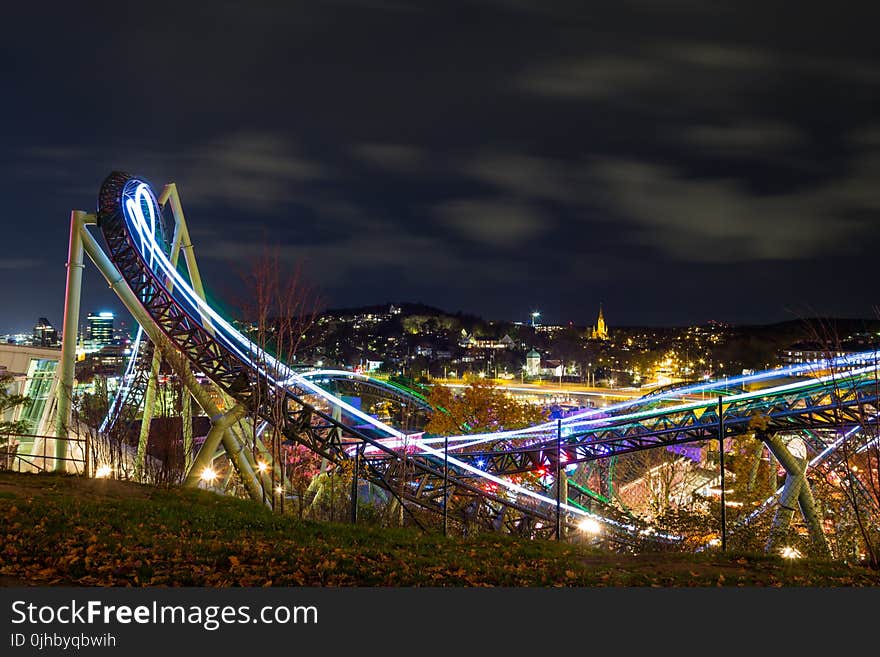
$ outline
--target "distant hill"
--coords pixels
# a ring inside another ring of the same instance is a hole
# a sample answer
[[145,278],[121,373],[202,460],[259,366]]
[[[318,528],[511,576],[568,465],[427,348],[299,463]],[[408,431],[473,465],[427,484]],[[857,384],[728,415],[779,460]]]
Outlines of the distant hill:
[[[766,324],[744,324],[740,325],[722,324],[735,332],[761,335],[768,338],[794,341],[811,339],[809,332],[836,332],[842,339],[854,333],[865,332],[875,333],[880,332],[880,319],[862,318],[823,318],[813,317]],[[466,323],[493,323],[514,324],[514,320],[490,320],[471,313],[465,313],[460,310],[453,312],[425,304],[410,302],[388,302],[381,304],[342,308],[330,308],[320,314],[339,315],[378,314],[387,313],[391,306],[401,309],[401,316],[442,316],[455,317]],[[683,324],[679,326],[661,326],[641,325],[611,326],[611,330],[632,331],[674,331],[694,324]],[[574,328],[587,328],[576,324]]]
[[325,315],[348,315],[381,314],[388,313],[392,306],[401,310],[401,316],[407,317],[412,316],[418,316],[455,317],[465,324],[473,324],[486,323],[484,319],[478,316],[460,311],[451,312],[421,303],[405,302],[386,302],[388,303],[357,307],[328,309],[320,314]]

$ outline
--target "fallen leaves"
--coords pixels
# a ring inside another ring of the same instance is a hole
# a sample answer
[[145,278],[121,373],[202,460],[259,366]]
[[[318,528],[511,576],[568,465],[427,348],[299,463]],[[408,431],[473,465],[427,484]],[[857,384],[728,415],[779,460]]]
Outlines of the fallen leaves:
[[766,586],[879,585],[880,575],[845,564],[831,564],[818,573],[807,563],[784,564],[764,557],[701,558],[697,556],[666,553],[635,556],[587,551],[577,546],[515,539],[492,534],[465,539],[440,539],[417,531],[300,523],[291,518],[281,518],[248,502],[203,497],[190,491],[157,490],[149,495],[79,497],[80,480],[70,478],[51,495],[35,495],[26,503],[0,497],[0,574],[36,584],[132,586],[692,586],[762,585]]

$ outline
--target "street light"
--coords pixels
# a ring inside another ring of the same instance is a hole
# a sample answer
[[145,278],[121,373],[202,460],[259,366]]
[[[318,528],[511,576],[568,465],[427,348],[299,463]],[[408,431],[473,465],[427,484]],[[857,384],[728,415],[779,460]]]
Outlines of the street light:
[[[257,468],[260,474],[265,474],[269,469],[269,465],[264,461],[259,461],[257,464]],[[265,483],[264,479],[260,476],[260,482],[262,497],[262,501],[264,505],[266,502],[266,498]]]
[[600,523],[594,519],[590,518],[585,518],[579,522],[578,527],[579,530],[587,534],[594,535],[601,533],[602,529]]
[[200,479],[209,485],[213,485],[213,484],[217,477],[217,473],[210,467],[205,467],[200,475]]

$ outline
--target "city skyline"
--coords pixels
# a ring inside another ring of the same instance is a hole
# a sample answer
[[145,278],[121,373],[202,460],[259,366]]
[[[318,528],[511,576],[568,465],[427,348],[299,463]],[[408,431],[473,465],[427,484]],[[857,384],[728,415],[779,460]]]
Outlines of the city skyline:
[[[871,260],[879,245],[875,230],[880,127],[873,113],[880,91],[880,69],[871,48],[870,21],[840,12],[830,17],[801,6],[797,30],[779,30],[791,17],[785,4],[703,0],[659,9],[641,1],[603,8],[584,18],[578,4],[468,2],[456,7],[419,3],[401,6],[353,2],[243,10],[231,4],[216,6],[213,29],[189,8],[178,8],[170,25],[161,15],[105,14],[62,5],[47,18],[22,4],[8,10],[18,27],[6,43],[17,63],[3,74],[11,102],[3,105],[0,193],[6,202],[0,225],[17,239],[0,261],[0,274],[22,284],[2,286],[3,331],[17,330],[44,316],[60,324],[69,211],[94,210],[99,183],[113,169],[130,170],[160,185],[177,181],[209,293],[225,303],[240,294],[235,274],[268,243],[277,245],[284,261],[301,264],[330,308],[407,300],[499,319],[517,319],[534,306],[555,323],[589,324],[600,300],[618,325],[670,326],[705,322],[768,323],[807,316],[873,317]],[[88,262],[82,306],[123,311]]]

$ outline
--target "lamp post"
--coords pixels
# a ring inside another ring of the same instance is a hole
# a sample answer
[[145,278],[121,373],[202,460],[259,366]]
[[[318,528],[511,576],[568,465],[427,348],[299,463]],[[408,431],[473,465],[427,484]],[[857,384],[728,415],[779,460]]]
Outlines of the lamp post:
[[351,524],[357,524],[358,508],[358,481],[360,465],[360,446],[356,446],[355,451],[354,471],[352,477],[352,487],[351,494],[352,498],[351,503]]
[[721,499],[721,545],[722,551],[726,551],[726,510],[725,487],[724,437],[725,433],[723,417],[723,408],[722,397],[718,396],[718,421],[719,431],[718,435],[719,445],[720,477]]
[[443,532],[444,536],[447,536],[448,530],[448,436],[444,436],[444,469],[443,492]]
[[561,540],[561,492],[562,488],[561,479],[561,427],[562,423],[560,418],[557,422],[556,460],[556,474],[555,478],[556,484],[556,541]]

